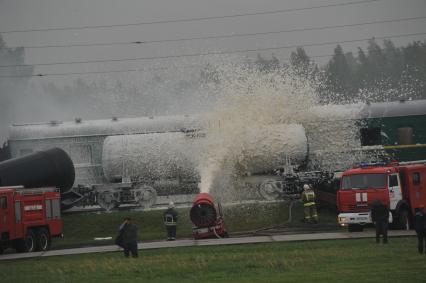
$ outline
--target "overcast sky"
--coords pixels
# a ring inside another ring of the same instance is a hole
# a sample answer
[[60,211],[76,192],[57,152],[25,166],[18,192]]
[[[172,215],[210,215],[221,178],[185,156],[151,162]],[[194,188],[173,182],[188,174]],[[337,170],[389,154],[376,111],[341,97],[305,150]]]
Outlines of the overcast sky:
[[[426,16],[426,0],[382,0],[369,3],[364,3],[345,6],[294,11],[290,12],[195,21],[106,28],[53,31],[38,31],[1,34],[9,46],[30,46],[84,43],[103,43],[135,41],[144,41],[225,35],[244,33],[265,32],[348,24]],[[291,9],[359,1],[353,0],[218,0],[71,0],[0,0],[0,32],[6,31],[121,24],[242,14]],[[367,38],[426,32],[426,18],[417,20],[330,29],[319,31],[302,31],[287,33],[216,39],[153,43],[133,46],[129,45],[53,48],[27,48],[26,53],[26,64],[33,64],[59,62],[165,56],[206,52],[229,51],[244,49],[254,49],[328,42],[337,42]],[[142,61],[135,61],[66,65],[36,66],[36,73],[85,72],[89,71],[130,69],[173,62],[173,64],[192,64],[195,58],[182,57],[177,59]],[[309,55],[314,56],[331,54],[336,44],[322,46],[305,47]],[[293,49],[281,49],[259,52],[267,58],[273,53],[281,60],[285,60]],[[414,40],[425,40],[426,34],[392,39],[398,46]],[[365,47],[365,42],[343,43],[344,51],[356,51],[357,46]],[[237,56],[256,56],[256,52],[238,54]],[[34,78],[59,80],[58,77]],[[316,60],[324,62],[326,58]]]

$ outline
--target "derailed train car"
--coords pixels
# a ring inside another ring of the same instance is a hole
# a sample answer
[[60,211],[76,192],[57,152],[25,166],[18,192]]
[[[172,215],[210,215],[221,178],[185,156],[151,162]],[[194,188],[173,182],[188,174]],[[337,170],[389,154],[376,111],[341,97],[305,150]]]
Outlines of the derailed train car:
[[[12,158],[23,156],[34,152],[56,147],[60,148],[69,154],[74,164],[75,170],[75,179],[72,190],[63,196],[66,206],[99,204],[103,208],[109,210],[123,203],[133,203],[141,206],[148,207],[155,203],[157,192],[163,189],[174,190],[178,188],[187,187],[186,191],[190,192],[196,189],[196,180],[189,176],[183,176],[177,171],[173,179],[154,179],[149,175],[140,176],[136,179],[130,178],[128,169],[129,163],[124,161],[110,146],[118,136],[120,141],[117,145],[117,150],[128,148],[126,143],[132,141],[133,137],[149,137],[160,137],[152,143],[156,145],[166,140],[163,135],[179,139],[191,139],[193,131],[200,128],[197,121],[194,117],[182,116],[153,117],[98,120],[85,121],[80,119],[70,122],[53,121],[46,123],[15,125],[11,126],[8,146]],[[121,174],[113,175],[108,169],[114,168],[119,163]],[[145,153],[150,153],[148,148]],[[147,142],[152,142],[149,138]]]
[[[199,117],[187,115],[137,118],[119,118],[87,121],[80,119],[70,122],[52,121],[48,123],[16,125],[11,126],[8,144],[12,158],[58,146],[67,152],[75,165],[76,177],[73,188],[70,193],[68,205],[97,203],[106,209],[111,209],[122,203],[134,203],[146,207],[155,203],[157,194],[197,193],[199,179],[195,149],[197,142],[205,134]],[[302,182],[320,183],[325,179],[329,184],[333,178],[332,173],[337,170],[344,170],[352,160],[347,158],[348,154],[352,156],[354,151],[361,152],[386,152],[398,161],[426,159],[426,129],[422,126],[426,121],[426,100],[365,104],[354,118],[350,116],[351,124],[356,126],[345,130],[351,132],[356,131],[357,142],[346,146],[352,149],[343,154],[332,144],[341,133],[337,131],[346,125],[335,127],[340,121],[328,120],[274,127],[275,134],[259,142],[273,143],[274,147],[267,152],[261,152],[249,161],[242,160],[250,176],[257,175],[256,181],[259,186],[261,196],[268,199],[279,197],[288,188],[298,186]],[[286,136],[302,137],[298,139],[287,139],[285,144],[280,142],[280,137]],[[256,152],[257,148],[247,143],[246,149]],[[327,132],[318,131],[319,126],[329,129]],[[271,158],[275,159],[273,163],[264,161]],[[333,164],[325,164],[328,159]],[[272,163],[277,168],[269,168]],[[362,159],[364,155],[360,154],[358,159]],[[336,127],[336,132],[329,131]],[[260,128],[258,134],[263,135]],[[290,150],[293,154],[287,155]],[[275,176],[271,177],[271,171]],[[331,186],[325,186],[332,190]]]

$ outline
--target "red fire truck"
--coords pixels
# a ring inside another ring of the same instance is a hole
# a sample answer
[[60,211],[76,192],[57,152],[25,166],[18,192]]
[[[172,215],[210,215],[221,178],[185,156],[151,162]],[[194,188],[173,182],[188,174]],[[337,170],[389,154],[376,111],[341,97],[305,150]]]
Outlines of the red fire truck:
[[7,247],[12,247],[19,252],[46,251],[50,248],[51,238],[62,236],[63,224],[61,217],[60,202],[60,193],[58,189],[54,188],[46,188],[30,189],[19,186],[13,186],[11,187],[0,187],[0,254]]
[[337,194],[338,221],[341,226],[348,226],[348,231],[362,231],[364,225],[371,222],[370,212],[371,204],[375,199],[379,199],[390,208],[389,221],[394,228],[405,229],[409,229],[414,210],[422,204],[426,206],[426,164],[419,162],[419,164],[407,163],[399,163],[393,162],[386,164],[362,164],[356,168],[351,169],[344,172],[341,179],[340,188]]

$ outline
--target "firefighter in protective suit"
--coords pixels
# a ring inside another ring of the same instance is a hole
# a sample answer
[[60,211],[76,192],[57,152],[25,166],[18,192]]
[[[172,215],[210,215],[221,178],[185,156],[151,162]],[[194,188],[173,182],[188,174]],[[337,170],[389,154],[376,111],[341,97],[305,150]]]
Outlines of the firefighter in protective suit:
[[318,221],[318,216],[316,208],[315,199],[315,193],[311,186],[307,184],[304,184],[303,189],[302,195],[301,197],[303,202],[304,208],[304,221],[306,222],[310,222],[317,223]]
[[170,241],[174,241],[176,238],[177,222],[178,218],[178,214],[176,210],[174,208],[175,206],[173,202],[169,202],[168,209],[164,212],[163,217],[164,223],[166,227],[167,233],[167,240]]

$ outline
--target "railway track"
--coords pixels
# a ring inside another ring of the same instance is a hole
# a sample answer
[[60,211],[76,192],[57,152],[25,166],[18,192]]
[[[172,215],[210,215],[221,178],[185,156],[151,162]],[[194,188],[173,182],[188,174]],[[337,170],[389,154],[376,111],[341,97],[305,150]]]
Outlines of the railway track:
[[[114,210],[108,211],[108,213],[123,211],[142,211],[159,210],[166,209],[169,202],[172,201],[174,202],[177,208],[190,208],[192,205],[196,195],[180,195],[186,197],[175,198],[166,196],[151,208],[142,208],[139,206],[131,204],[126,204],[122,205]],[[65,210],[61,213],[65,214],[80,214],[98,212],[107,212],[98,205],[93,205],[95,206],[75,207]],[[284,202],[284,200],[258,200],[253,199],[249,200],[245,200],[236,202],[232,202],[223,204],[224,207],[229,206],[249,204],[263,204]]]

